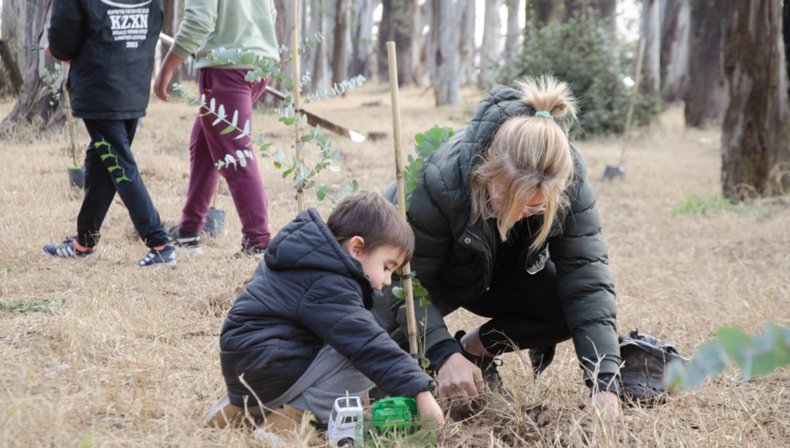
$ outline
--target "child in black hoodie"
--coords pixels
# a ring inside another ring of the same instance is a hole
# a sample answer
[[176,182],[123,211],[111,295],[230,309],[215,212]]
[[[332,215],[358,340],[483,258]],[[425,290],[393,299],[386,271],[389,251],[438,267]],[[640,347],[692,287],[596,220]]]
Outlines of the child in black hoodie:
[[83,258],[94,254],[103,222],[117,192],[128,211],[136,231],[148,247],[148,252],[137,264],[142,267],[172,265],[176,263],[175,250],[169,242],[158,213],[145,186],[131,149],[139,119],[145,115],[150,95],[150,84],[155,52],[163,17],[161,0],[141,1],[129,0],[100,1],[90,0],[54,0],[48,35],[48,50],[54,58],[70,64],[68,83],[74,115],[83,119],[91,140],[86,152],[84,197],[77,219],[77,236],[67,238],[60,244],[47,244],[43,248],[45,254],[59,258]]
[[206,417],[206,424],[220,426],[243,415],[244,407],[253,408],[262,404],[267,411],[284,405],[314,414],[321,422],[326,422],[335,399],[346,394],[364,394],[375,384],[391,395],[415,397],[421,415],[434,418],[438,425],[443,423],[443,415],[431,392],[435,383],[407,353],[403,351],[375,321],[370,311],[374,292],[390,284],[392,274],[410,258],[414,245],[414,236],[409,226],[394,206],[378,194],[360,193],[345,198],[335,209],[325,224],[313,208],[303,212],[275,236],[257,270],[233,305],[224,323],[220,340],[222,369],[229,395],[215,405]]

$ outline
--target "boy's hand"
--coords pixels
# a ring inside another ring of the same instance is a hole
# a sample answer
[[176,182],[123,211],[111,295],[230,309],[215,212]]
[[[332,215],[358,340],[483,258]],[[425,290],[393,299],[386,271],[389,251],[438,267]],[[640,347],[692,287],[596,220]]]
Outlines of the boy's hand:
[[484,383],[481,370],[475,365],[469,361],[460,353],[453,353],[439,369],[437,377],[439,398],[450,401],[462,406],[466,406],[470,405],[471,401],[484,391]]
[[183,61],[180,57],[170,52],[166,56],[155,79],[154,86],[154,94],[163,101],[169,101],[170,96],[167,92],[168,87],[172,79],[173,72]]
[[434,421],[439,428],[445,424],[444,417],[442,410],[430,391],[423,391],[415,396],[418,411],[421,417],[426,417],[434,420]]
[[593,410],[599,412],[605,419],[610,420],[619,417],[621,414],[621,409],[620,400],[616,393],[605,391],[601,391],[592,393],[591,403]]

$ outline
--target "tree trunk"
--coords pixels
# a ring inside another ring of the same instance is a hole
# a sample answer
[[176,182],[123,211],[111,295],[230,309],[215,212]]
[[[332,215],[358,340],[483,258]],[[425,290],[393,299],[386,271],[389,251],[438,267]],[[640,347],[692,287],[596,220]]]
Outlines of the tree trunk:
[[[21,71],[21,68],[26,66],[25,36],[28,7],[25,0],[2,0],[2,27],[0,30],[0,36],[11,55],[11,60],[17,65],[17,71]],[[35,52],[30,52],[30,54],[35,54]]]
[[682,99],[686,93],[688,82],[689,35],[690,27],[690,0],[668,0],[663,4],[661,18],[661,61],[662,97],[665,102],[674,102]]
[[[312,50],[308,65],[311,71],[311,77],[310,88],[313,92],[326,90],[328,86],[327,61],[327,43],[325,37],[322,41],[318,42],[314,49]],[[310,16],[310,35],[314,36],[318,33],[326,37],[325,6],[326,0],[311,0]]]
[[24,69],[24,81],[22,91],[11,112],[3,121],[0,128],[6,128],[15,123],[23,122],[30,123],[35,122],[39,127],[43,128],[63,119],[63,113],[56,113],[59,104],[52,100],[49,85],[43,80],[44,70],[53,71],[55,62],[51,57],[47,57],[41,49],[47,45],[46,30],[48,26],[52,0],[29,1],[26,5],[25,18],[26,16],[24,48],[31,48]]
[[[23,78],[12,52],[8,45],[2,40],[0,40],[0,59],[2,62],[8,76],[11,89],[15,94],[19,94],[21,91],[23,83]],[[6,86],[0,84],[0,94],[4,93]]]
[[[477,81],[475,74],[475,19],[476,21],[475,1],[470,0],[466,2],[461,19],[460,26],[459,43],[460,63],[459,82],[461,86],[469,85]],[[491,2],[499,3],[500,0],[490,0],[486,2],[486,9]],[[484,26],[484,33],[486,32]]]
[[382,18],[380,24],[378,38],[378,73],[380,82],[385,83],[389,81],[386,42],[391,41],[395,42],[398,73],[398,82],[401,86],[409,84],[413,81],[412,56],[412,39],[415,25],[414,20],[415,8],[418,8],[417,0],[383,0]]
[[723,192],[726,197],[737,200],[743,200],[754,196],[779,195],[790,190],[790,149],[788,115],[787,78],[782,41],[780,0],[753,0],[747,3],[740,0],[727,0],[721,9],[728,12],[725,25],[724,58],[726,62],[725,72],[729,85],[730,99],[722,129],[722,178]]
[[430,78],[428,70],[427,53],[427,46],[428,36],[422,33],[426,26],[429,26],[429,11],[430,4],[426,2],[421,5],[418,3],[414,8],[412,17],[412,21],[415,25],[412,29],[412,78],[417,86],[424,87],[430,86]]
[[564,0],[563,2],[562,21],[564,22],[573,17],[581,13],[583,9],[588,8],[592,6],[588,0]]
[[[617,0],[598,0],[600,12],[600,18],[606,21],[608,25],[608,28],[612,36],[616,36],[617,30],[616,18]],[[675,0],[664,0],[670,2]]]
[[723,34],[724,21],[722,17],[724,9],[720,1],[716,0],[693,0],[691,4],[691,24],[692,36],[690,44],[689,65],[688,69],[689,81],[687,93],[684,99],[685,103],[685,117],[686,125],[700,128],[709,125],[720,125],[727,106],[729,93],[725,76],[722,56]]
[[497,67],[501,67],[500,54],[501,27],[500,18],[500,12],[501,0],[489,0],[485,2],[483,35],[480,53],[480,73],[478,81],[481,86],[488,87],[494,84],[497,73]]
[[643,0],[640,37],[644,42],[644,50],[642,80],[640,86],[640,91],[644,94],[650,96],[659,94],[661,78],[660,75],[660,4],[659,0]]
[[333,50],[332,69],[332,79],[333,83],[340,83],[348,78],[349,54],[350,39],[349,34],[349,23],[350,15],[349,0],[336,0]]
[[458,76],[460,60],[458,51],[459,39],[459,24],[466,2],[471,0],[431,0],[431,19],[428,55],[432,68],[431,80],[434,91],[436,105],[457,104],[459,100],[459,84]]
[[533,20],[539,25],[544,25],[552,20],[556,20],[560,17],[561,9],[558,7],[562,4],[561,0],[526,0],[526,16],[528,21]]
[[[786,70],[789,81],[790,79],[790,1],[785,0],[783,4],[783,26],[782,24],[783,33],[785,60],[787,70]],[[790,82],[788,82],[788,95],[790,98]]]
[[[162,2],[164,18],[163,16],[162,34],[163,33],[174,38],[178,30],[183,16],[183,0],[165,0]],[[177,67],[173,74],[172,82],[176,83],[188,77],[186,73],[186,66],[182,64]],[[170,48],[171,47],[163,42],[161,45],[162,50],[161,57],[163,60]]]
[[354,19],[353,26],[353,35],[351,41],[353,46],[352,57],[349,70],[351,76],[362,75],[369,79],[372,73],[370,60],[373,47],[372,37],[373,19],[373,12],[375,8],[375,4],[374,0],[355,0],[353,15]]
[[518,56],[519,40],[521,32],[519,22],[520,0],[505,0],[507,11],[507,28],[505,41],[504,60],[504,65],[503,69],[507,69],[514,66]]

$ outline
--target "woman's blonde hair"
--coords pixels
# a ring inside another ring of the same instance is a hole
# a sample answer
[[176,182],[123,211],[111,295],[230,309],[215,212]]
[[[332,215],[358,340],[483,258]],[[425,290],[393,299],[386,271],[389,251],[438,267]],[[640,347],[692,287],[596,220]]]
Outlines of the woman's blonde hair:
[[[502,240],[506,240],[508,232],[522,217],[522,210],[539,190],[545,198],[545,210],[541,227],[530,246],[530,250],[537,250],[547,239],[555,216],[567,203],[564,192],[573,175],[573,162],[566,133],[555,120],[568,116],[575,120],[576,106],[568,85],[550,76],[543,76],[536,79],[528,78],[518,83],[523,92],[523,101],[534,109],[537,115],[511,117],[505,121],[496,132],[488,148],[481,153],[483,159],[472,173],[471,186],[473,215],[482,220],[496,216],[498,231]],[[489,187],[493,182],[504,182],[506,190],[498,193],[506,206],[496,214],[492,213]]]

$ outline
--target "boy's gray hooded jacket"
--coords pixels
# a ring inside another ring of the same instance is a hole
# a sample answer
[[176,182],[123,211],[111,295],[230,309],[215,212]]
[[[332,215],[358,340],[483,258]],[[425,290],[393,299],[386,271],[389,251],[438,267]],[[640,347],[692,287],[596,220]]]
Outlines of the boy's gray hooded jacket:
[[238,379],[241,374],[263,402],[270,401],[285,392],[305,371],[320,349],[327,343],[350,361],[353,366],[390,395],[414,396],[420,392],[433,389],[433,380],[420,369],[415,360],[400,348],[376,322],[369,310],[372,303],[372,287],[359,262],[344,250],[315,210],[310,209],[301,213],[278,233],[269,245],[265,256],[250,281],[235,301],[224,323],[220,340],[222,369],[232,404],[243,406],[243,395],[251,395]]
[[[523,102],[521,91],[498,85],[479,104],[469,125],[441,146],[427,161],[411,198],[407,217],[417,238],[411,268],[430,293],[431,306],[427,309],[427,330],[419,329],[427,335],[427,355],[437,370],[450,354],[461,350],[450,335],[441,317],[483,295],[491,285],[498,238],[496,227],[483,225],[471,217],[470,175],[499,127],[511,116],[534,115],[532,107]],[[549,258],[556,264],[558,288],[570,332],[587,381],[591,385],[591,372],[597,372],[608,380],[619,370],[620,356],[615,324],[616,311],[613,281],[609,273],[607,247],[603,238],[594,192],[586,177],[586,167],[578,151],[572,148],[575,176],[566,193],[570,203],[569,208],[553,222],[549,238],[540,250],[529,253],[530,238],[521,249],[519,265],[531,273],[541,270]],[[375,315],[396,340],[403,341],[406,335],[404,314],[397,311],[402,303],[388,294],[389,304],[376,304]],[[542,220],[542,216],[534,216],[530,220]],[[392,189],[387,196],[394,200]]]

